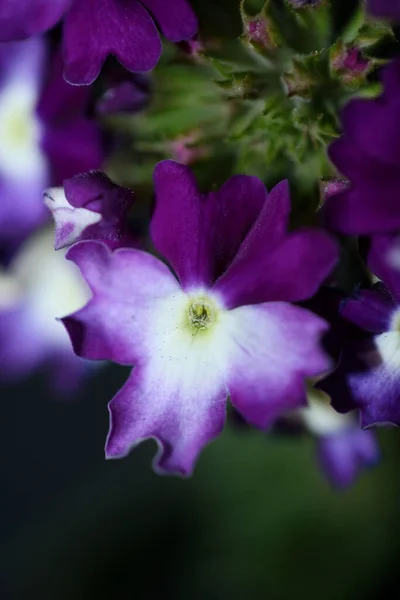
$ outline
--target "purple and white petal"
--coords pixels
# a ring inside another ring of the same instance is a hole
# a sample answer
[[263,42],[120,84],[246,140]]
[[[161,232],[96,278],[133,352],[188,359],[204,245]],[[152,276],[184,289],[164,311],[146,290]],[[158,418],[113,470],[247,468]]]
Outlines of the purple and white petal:
[[97,77],[108,55],[114,55],[125,68],[134,72],[142,72],[151,70],[157,63],[161,53],[161,44],[157,30],[152,19],[143,6],[135,0],[122,3],[115,0],[81,0],[73,3],[64,20],[64,30],[63,34],[65,69],[64,73],[66,80],[70,83],[80,85],[90,85]]
[[388,234],[386,235],[378,235],[372,237],[367,259],[367,262],[370,269],[379,279],[381,279],[400,304],[400,236],[397,234]]
[[[164,347],[165,355],[156,352],[157,357],[146,365],[136,367],[125,385],[110,403],[111,426],[106,446],[106,454],[108,458],[125,456],[135,445],[152,436],[159,442],[160,450],[155,462],[156,469],[185,476],[190,475],[200,451],[222,431],[225,419],[227,391],[214,361],[220,359],[214,351],[205,355],[199,351],[193,351],[189,344],[179,345],[179,350],[168,343]],[[173,332],[168,333],[173,339]]]
[[92,171],[64,181],[64,188],[55,188],[48,190],[45,194],[45,203],[52,213],[54,218],[56,227],[55,240],[55,249],[69,246],[78,241],[89,239],[97,239],[103,241],[112,248],[132,245],[134,241],[129,239],[126,224],[127,214],[134,200],[134,194],[129,189],[116,185],[104,174],[100,172]]
[[151,12],[158,24],[164,36],[171,42],[177,42],[190,39],[198,32],[198,22],[195,14],[187,0],[142,0],[142,4]]
[[179,284],[166,265],[149,254],[138,250],[128,249],[120,249],[113,252],[103,243],[94,241],[84,241],[73,245],[67,253],[67,258],[78,265],[93,294],[92,300],[81,310],[63,320],[72,340],[75,352],[81,356],[96,360],[108,359],[122,364],[133,365],[149,352],[146,339],[146,330],[150,323],[158,321],[153,314],[165,298],[169,299],[182,293]]
[[228,387],[232,404],[248,422],[258,427],[265,428],[285,412],[300,407],[306,403],[305,379],[322,375],[330,369],[330,361],[320,345],[321,339],[328,328],[327,323],[309,311],[283,302],[272,302],[255,306],[248,306],[237,308],[227,313],[228,330],[232,348],[229,355],[229,364],[230,370]]

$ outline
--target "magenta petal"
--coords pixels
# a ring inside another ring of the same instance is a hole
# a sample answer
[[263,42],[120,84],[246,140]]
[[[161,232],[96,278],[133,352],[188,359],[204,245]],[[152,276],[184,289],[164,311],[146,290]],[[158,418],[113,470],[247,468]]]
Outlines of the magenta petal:
[[389,235],[377,235],[372,237],[371,244],[368,255],[368,265],[371,270],[378,278],[382,280],[391,292],[400,303],[400,236],[397,234]]
[[53,26],[59,21],[72,0],[0,0],[0,42],[5,42],[27,38],[45,31]]
[[340,171],[353,182],[349,189],[328,198],[323,208],[323,213],[326,224],[332,229],[350,235],[357,235],[381,233],[395,230],[400,228],[400,211],[396,210],[396,192],[400,184],[400,176],[398,167],[369,158],[359,148],[355,148],[349,140],[345,136],[332,144],[329,150],[330,157]]
[[267,198],[265,187],[258,178],[240,175],[231,178],[217,191],[204,196],[198,189],[194,177],[189,168],[167,159],[156,166],[154,175],[156,194],[156,206],[151,225],[151,233],[155,246],[173,267],[184,288],[203,284],[209,286],[225,270],[234,257],[242,241],[253,224]]
[[280,243],[273,248],[268,248],[268,230],[264,229],[262,215],[241,247],[235,260],[225,274],[216,282],[215,289],[223,296],[226,306],[232,308],[240,305],[253,304],[268,301],[287,301],[291,302],[303,300],[312,296],[332,270],[338,258],[338,248],[335,240],[323,231],[316,229],[306,229],[290,234]]
[[191,474],[196,459],[205,445],[221,433],[224,423],[227,392],[222,387],[213,389],[205,381],[203,387],[196,386],[183,392],[179,382],[172,377],[166,377],[163,371],[158,372],[148,366],[135,368],[127,382],[110,404],[111,426],[106,445],[106,454],[108,458],[125,456],[136,444],[149,437],[155,438],[160,443],[160,451],[156,459],[155,467],[161,470],[186,476]]
[[198,32],[198,24],[197,19],[187,0],[141,0],[143,5],[150,10],[158,24],[164,36],[169,40],[173,42],[177,42],[190,39]]
[[65,70],[64,75],[67,81],[73,84],[89,85],[96,79],[107,56],[111,54],[115,56],[124,67],[131,71],[141,72],[151,70],[156,64],[161,53],[161,43],[155,25],[146,10],[135,0],[122,3],[116,0],[79,0],[73,4],[64,21],[64,38]]
[[374,333],[381,333],[389,329],[391,317],[397,307],[392,296],[381,287],[371,290],[360,290],[354,299],[350,299],[344,302],[341,310],[341,314],[344,318],[365,330]]
[[154,301],[178,290],[178,283],[164,264],[147,253],[131,249],[118,249],[112,253],[104,243],[93,241],[84,241],[73,245],[67,253],[67,258],[78,265],[93,294],[91,301],[81,310],[63,319],[64,324],[69,332],[74,349],[78,355],[92,359],[108,359],[122,364],[133,365],[143,355],[145,342],[143,342]]
[[321,375],[329,369],[331,363],[320,346],[321,338],[328,327],[327,323],[309,311],[283,302],[275,302],[254,306],[248,306],[235,309],[231,313],[237,324],[234,339],[236,343],[236,351],[232,356],[230,377],[228,387],[232,404],[248,422],[258,427],[265,428],[285,412],[304,405],[306,401],[305,378]]
[[376,17],[395,20],[400,22],[400,5],[398,0],[368,0],[368,8],[370,13]]
[[378,444],[375,435],[372,431],[365,431],[356,426],[351,426],[339,432],[319,439],[317,445],[317,454],[320,465],[328,478],[335,487],[343,488],[354,483],[363,468],[374,466],[378,462],[380,454]]

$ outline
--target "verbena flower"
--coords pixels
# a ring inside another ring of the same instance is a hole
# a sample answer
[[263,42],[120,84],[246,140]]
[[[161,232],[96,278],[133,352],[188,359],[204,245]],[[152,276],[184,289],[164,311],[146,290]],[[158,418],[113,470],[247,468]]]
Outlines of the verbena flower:
[[342,115],[343,135],[330,146],[329,155],[340,172],[350,180],[351,184],[348,189],[329,197],[323,210],[327,223],[331,228],[350,235],[382,233],[394,231],[400,229],[400,209],[396,201],[400,184],[400,138],[398,134],[400,127],[400,59],[396,59],[382,70],[383,94],[375,99],[355,99],[350,101],[344,109]]
[[106,446],[107,457],[121,457],[144,438],[154,437],[160,446],[157,468],[188,475],[202,447],[219,434],[224,424],[227,397],[248,422],[262,428],[266,427],[285,411],[306,403],[304,379],[326,372],[330,361],[320,347],[320,338],[327,328],[326,322],[305,309],[289,304],[313,295],[338,258],[336,244],[323,230],[307,229],[287,233],[290,204],[287,182],[282,182],[268,194],[260,179],[248,176],[234,176],[218,192],[201,195],[189,169],[172,161],[163,161],[155,169],[156,206],[151,225],[152,238],[157,251],[168,261],[173,271],[152,255],[133,249],[118,249],[113,252],[104,244],[94,241],[77,242],[66,255],[79,266],[94,295],[86,307],[64,320],[77,354],[92,359],[109,359],[122,364],[135,366],[126,383],[110,403],[111,427]]
[[133,191],[114,184],[104,173],[93,171],[88,173],[77,175],[63,182],[63,187],[48,189],[45,194],[45,203],[53,215],[55,223],[55,249],[65,248],[78,241],[89,239],[98,239],[103,241],[112,248],[135,245],[135,240],[131,237],[127,228],[127,214],[134,200]]
[[161,53],[161,41],[153,17],[168,40],[175,42],[189,39],[194,36],[198,28],[196,17],[187,0],[130,0],[122,3],[117,0],[8,0],[0,0],[0,42],[24,38],[45,31],[53,26],[64,16],[63,33],[65,76],[68,81],[75,84],[90,84],[96,79],[107,56],[111,54],[116,56],[122,65],[130,71],[142,72],[151,70],[157,63]]
[[316,438],[316,450],[317,460],[324,474],[334,487],[343,488],[353,484],[363,469],[376,465],[380,457],[379,447],[373,431],[365,431],[361,429],[359,423],[350,415],[342,415],[336,412],[330,407],[324,394],[314,389],[309,392],[308,399],[309,405],[301,411],[303,421],[309,432]]
[[70,177],[77,172],[99,167],[102,159],[102,140],[97,126],[84,115],[88,99],[88,89],[69,86],[62,78],[60,56],[56,57],[50,71],[45,67],[50,58],[43,39],[33,38],[25,41],[5,44],[0,46],[0,245],[4,252],[16,246],[47,217],[42,200],[43,190],[50,185],[60,184],[64,178]]
[[400,242],[396,236],[381,236],[373,237],[368,258],[369,268],[385,283],[378,283],[371,290],[359,290],[355,297],[344,304],[341,315],[365,331],[363,336],[356,336],[345,343],[337,369],[326,379],[319,383],[319,387],[330,395],[334,408],[340,412],[346,412],[359,408],[362,427],[385,424],[400,425],[400,281],[399,260]]
[[41,230],[29,238],[12,261],[7,271],[0,272],[0,380],[5,381],[16,381],[41,368],[47,369],[52,385],[62,392],[69,392],[80,382],[83,375],[90,368],[90,363],[79,358],[73,352],[70,341],[61,323],[55,319],[84,305],[90,294],[76,267],[64,260],[64,252],[55,253],[52,248],[52,234],[50,230]]

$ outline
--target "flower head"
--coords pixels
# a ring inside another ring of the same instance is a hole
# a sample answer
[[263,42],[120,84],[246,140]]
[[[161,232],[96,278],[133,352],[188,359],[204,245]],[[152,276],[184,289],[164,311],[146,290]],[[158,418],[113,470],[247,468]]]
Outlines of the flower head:
[[133,72],[149,71],[156,66],[161,53],[161,42],[154,21],[153,16],[167,40],[175,42],[189,39],[195,35],[198,27],[196,17],[186,0],[134,0],[122,3],[118,0],[0,0],[0,42],[25,38],[45,31],[53,26],[64,16],[63,36],[65,67],[65,77],[70,83],[88,85],[96,79],[108,55],[114,55],[124,67]]
[[337,369],[318,385],[330,395],[334,407],[341,413],[359,408],[362,427],[388,424],[400,426],[400,273],[396,262],[399,250],[399,241],[397,236],[381,236],[373,237],[368,257],[368,263],[371,269],[384,283],[378,283],[370,290],[360,290],[353,299],[347,300],[342,309],[342,316],[359,327],[363,333],[348,340],[344,345]]
[[34,38],[24,41],[0,45],[0,196],[0,246],[3,251],[11,251],[21,243],[29,233],[42,223],[47,216],[42,200],[43,190],[50,185],[59,185],[64,177],[70,177],[77,171],[99,167],[102,159],[102,147],[100,134],[96,125],[86,117],[84,113],[88,99],[88,90],[75,88],[65,83],[60,68],[60,57],[56,56],[50,72],[45,69],[49,56],[44,40],[40,38]]
[[143,439],[153,437],[161,445],[157,466],[166,471],[189,474],[202,447],[220,433],[224,423],[227,396],[248,422],[263,428],[273,422],[278,415],[305,402],[304,379],[328,370],[329,361],[318,343],[327,326],[323,320],[302,308],[288,304],[312,296],[332,268],[337,258],[336,243],[321,230],[307,229],[288,234],[289,198],[287,183],[283,181],[268,194],[260,180],[254,177],[234,176],[218,191],[205,195],[201,194],[189,169],[172,161],[163,161],[155,169],[156,206],[151,225],[152,239],[157,250],[170,264],[173,272],[161,261],[142,251],[122,248],[112,251],[102,243],[93,241],[79,242],[70,248],[67,257],[78,265],[92,292],[92,299],[84,308],[64,320],[77,353],[90,359],[110,359],[122,364],[135,366],[126,383],[110,404],[111,427],[106,446],[107,457],[121,457]]
[[61,324],[56,319],[83,305],[89,296],[88,288],[81,279],[75,266],[64,260],[63,253],[55,253],[52,249],[51,231],[43,230],[30,237],[13,259],[7,270],[0,274],[0,352],[1,356],[0,373],[0,380],[19,380],[40,368],[47,368],[52,384],[60,391],[68,392],[80,381],[89,363],[75,356],[68,338]]
[[127,214],[134,200],[134,194],[129,190],[115,184],[103,173],[93,171],[65,180],[62,188],[51,188],[45,192],[45,203],[53,215],[55,222],[55,250],[69,246],[78,241],[86,239],[101,239],[113,248],[134,245],[134,241],[130,238],[127,228]]
[[400,127],[400,106],[399,102],[400,82],[400,60],[396,59],[382,70],[382,77],[384,88],[383,94],[375,99],[355,99],[350,101],[343,111],[342,119],[344,132],[341,138],[333,143],[330,148],[330,157],[336,166],[351,182],[349,188],[329,198],[326,203],[324,213],[328,224],[331,228],[350,235],[383,233],[398,230],[400,226],[400,211],[396,199],[400,183],[400,152],[398,131]]
[[308,396],[309,403],[307,408],[302,409],[301,413],[303,421],[308,430],[316,439],[316,449],[317,459],[321,469],[333,486],[340,488],[344,488],[354,483],[363,468],[376,465],[379,459],[379,450],[376,438],[372,431],[363,431],[356,420],[351,415],[342,415],[336,412],[329,406],[326,395],[312,388]]

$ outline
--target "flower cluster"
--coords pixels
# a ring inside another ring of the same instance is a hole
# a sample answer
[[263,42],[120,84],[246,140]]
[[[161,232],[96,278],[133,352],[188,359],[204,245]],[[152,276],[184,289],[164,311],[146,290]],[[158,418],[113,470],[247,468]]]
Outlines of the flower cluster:
[[[45,366],[55,387],[69,393],[95,361],[111,361],[132,368],[126,382],[109,404],[110,428],[106,444],[106,457],[122,457],[143,440],[153,437],[159,446],[154,468],[162,472],[190,475],[203,448],[220,434],[225,424],[228,400],[240,421],[269,433],[291,422],[315,439],[319,465],[337,488],[351,484],[363,468],[377,463],[380,454],[373,426],[400,425],[400,174],[400,58],[394,58],[380,71],[380,92],[373,81],[376,59],[365,40],[375,40],[390,24],[371,25],[374,17],[399,20],[397,2],[373,0],[367,3],[368,17],[351,39],[338,38],[330,49],[310,51],[300,26],[315,27],[318,35],[326,32],[327,3],[303,0],[286,4],[278,21],[266,1],[257,14],[247,15],[245,2],[233,9],[243,20],[242,50],[223,57],[224,40],[201,30],[189,0],[58,0],[53,2],[0,0],[0,378],[17,379]],[[162,51],[157,26],[168,41],[165,64],[158,64],[154,77],[141,74],[156,67]],[[54,251],[51,247],[50,215],[55,224]],[[187,41],[196,54],[175,43]],[[173,80],[171,95],[161,93]]]

